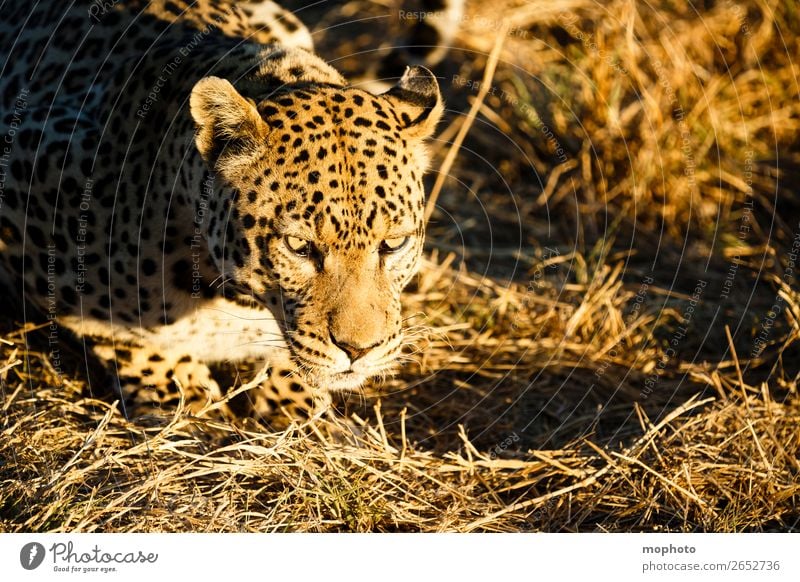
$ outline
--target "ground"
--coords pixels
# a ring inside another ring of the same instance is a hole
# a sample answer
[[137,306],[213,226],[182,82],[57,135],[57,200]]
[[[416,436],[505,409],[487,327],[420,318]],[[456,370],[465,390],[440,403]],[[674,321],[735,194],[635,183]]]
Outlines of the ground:
[[[659,8],[626,2],[503,2],[503,6],[470,4],[449,57],[437,71],[449,107],[434,153],[430,188],[442,191],[429,225],[425,266],[407,294],[404,307],[415,342],[399,375],[338,405],[357,431],[327,423],[297,423],[278,433],[252,421],[199,421],[180,410],[157,426],[128,424],[110,400],[92,397],[81,353],[48,355],[47,322],[33,322],[17,305],[5,301],[0,324],[0,531],[797,531],[800,527],[800,283],[800,140],[800,89],[794,56],[800,53],[800,16],[795,3],[707,2],[697,7],[661,3]],[[375,22],[397,23],[398,13],[384,4],[357,0],[327,6],[314,35],[322,56],[352,75],[366,60],[337,39],[356,14],[380,16]],[[375,24],[358,43],[389,38]]]

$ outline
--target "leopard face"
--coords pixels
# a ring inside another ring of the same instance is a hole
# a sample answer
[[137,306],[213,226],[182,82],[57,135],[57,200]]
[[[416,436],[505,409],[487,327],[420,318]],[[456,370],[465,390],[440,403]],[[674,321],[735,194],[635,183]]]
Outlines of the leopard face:
[[265,99],[244,99],[229,82],[209,76],[196,84],[191,96],[191,112],[197,127],[196,146],[216,176],[218,187],[205,233],[211,253],[224,281],[268,307],[282,324],[284,340],[296,364],[316,386],[330,390],[354,389],[369,377],[385,373],[391,367],[403,344],[400,295],[418,268],[425,232],[423,175],[429,160],[423,141],[431,135],[443,109],[436,79],[423,67],[413,67],[389,92],[376,96],[359,89],[310,85],[290,87]]

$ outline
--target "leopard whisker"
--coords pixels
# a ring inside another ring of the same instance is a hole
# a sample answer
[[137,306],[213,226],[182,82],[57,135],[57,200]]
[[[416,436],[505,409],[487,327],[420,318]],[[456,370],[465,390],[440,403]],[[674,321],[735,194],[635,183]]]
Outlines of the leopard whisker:
[[418,317],[422,317],[427,319],[428,315],[423,312],[418,312],[409,315],[401,320],[404,325],[407,321],[408,321]]

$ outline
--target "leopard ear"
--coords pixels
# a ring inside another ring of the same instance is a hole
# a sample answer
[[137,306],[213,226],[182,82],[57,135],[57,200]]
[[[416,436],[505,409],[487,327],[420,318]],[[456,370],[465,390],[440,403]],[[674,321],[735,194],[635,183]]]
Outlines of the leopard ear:
[[444,108],[437,80],[431,71],[421,66],[407,67],[404,74],[396,85],[391,88],[383,95],[394,103],[405,129],[406,134],[413,138],[424,139],[432,135],[438,122],[441,118]]
[[221,165],[223,161],[232,161],[232,157],[248,151],[263,142],[267,132],[267,128],[254,104],[239,94],[229,81],[211,76],[202,79],[194,85],[190,98],[190,111],[197,128],[195,142],[198,150],[205,160],[213,167]]

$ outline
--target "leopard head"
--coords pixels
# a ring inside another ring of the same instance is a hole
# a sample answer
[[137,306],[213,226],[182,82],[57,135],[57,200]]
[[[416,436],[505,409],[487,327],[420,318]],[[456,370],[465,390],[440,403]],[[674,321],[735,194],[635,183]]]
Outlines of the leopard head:
[[412,66],[392,89],[378,96],[353,87],[306,84],[287,86],[263,99],[246,99],[227,81],[214,77],[203,78],[193,89],[190,106],[197,129],[196,146],[219,182],[217,208],[205,232],[213,258],[223,277],[267,306],[283,325],[285,343],[299,368],[319,387],[331,390],[357,388],[369,377],[382,374],[391,368],[404,343],[400,295],[417,270],[423,248],[425,198],[422,179],[429,161],[424,141],[431,136],[444,109],[436,79],[427,69]]

